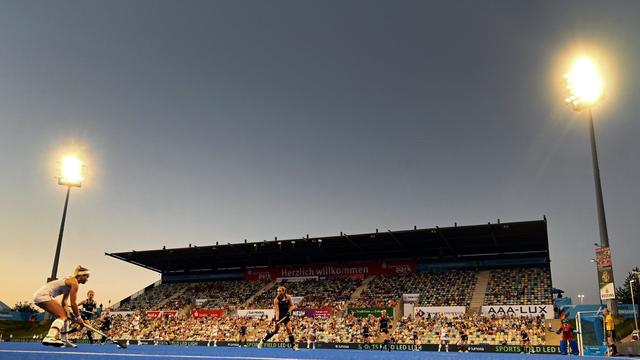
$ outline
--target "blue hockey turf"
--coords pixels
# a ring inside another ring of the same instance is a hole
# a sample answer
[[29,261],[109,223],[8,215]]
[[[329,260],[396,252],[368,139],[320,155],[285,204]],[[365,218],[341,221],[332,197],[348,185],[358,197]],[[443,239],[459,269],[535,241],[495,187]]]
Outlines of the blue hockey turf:
[[[564,357],[560,355],[538,355],[482,353],[450,353],[398,351],[358,350],[332,350],[320,349],[312,350],[302,349],[296,352],[289,349],[267,348],[262,349],[252,348],[218,347],[188,346],[157,346],[147,345],[139,346],[133,345],[126,349],[120,349],[111,344],[103,345],[97,345],[79,344],[77,349],[56,348],[46,347],[38,343],[16,343],[6,342],[0,344],[0,360],[50,360],[59,359],[78,360],[82,359],[93,360],[132,360],[163,359],[167,360],[192,359],[227,359],[231,360],[242,359],[254,360],[313,359],[319,360],[332,359],[338,360],[357,359],[378,360],[421,359],[452,360],[456,359],[477,360],[487,360],[491,359],[510,360],[522,359],[533,360],[558,360]],[[588,357],[592,359],[598,359],[598,357]]]

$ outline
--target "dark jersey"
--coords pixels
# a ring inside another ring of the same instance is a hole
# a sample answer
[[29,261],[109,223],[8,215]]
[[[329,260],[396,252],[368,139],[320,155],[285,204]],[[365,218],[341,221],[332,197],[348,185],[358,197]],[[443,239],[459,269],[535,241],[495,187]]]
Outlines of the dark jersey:
[[464,333],[460,335],[460,338],[462,342],[467,342],[468,340],[468,335]]
[[95,301],[91,299],[87,299],[82,305],[83,309],[81,313],[81,317],[86,320],[90,320],[93,315],[93,313],[97,306]]
[[368,325],[364,325],[362,329],[363,333],[362,331],[363,338],[364,337],[366,338],[370,336],[370,329]]
[[417,331],[413,331],[412,336],[414,341],[418,340],[418,333]]
[[527,332],[523,330],[523,332],[522,330],[520,334],[521,336],[521,340],[524,342],[529,341],[529,336]]
[[112,321],[110,316],[105,316],[102,323],[101,328],[102,332],[107,331],[111,329],[111,321]]
[[240,335],[246,335],[247,333],[247,327],[245,326],[241,326],[239,330]]
[[379,321],[379,327],[380,331],[384,333],[388,333],[389,331],[389,318],[383,318],[381,317]]
[[278,303],[279,319],[283,319],[284,317],[288,315],[289,309],[291,305],[289,300],[287,296],[286,295],[283,299],[277,298]]

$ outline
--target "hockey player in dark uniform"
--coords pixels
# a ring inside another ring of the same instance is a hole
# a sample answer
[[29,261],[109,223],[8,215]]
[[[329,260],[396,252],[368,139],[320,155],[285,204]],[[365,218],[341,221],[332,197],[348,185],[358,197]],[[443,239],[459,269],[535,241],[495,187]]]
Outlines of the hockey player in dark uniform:
[[462,328],[459,332],[458,341],[457,343],[458,347],[458,352],[468,352],[468,336]]
[[521,340],[521,353],[533,353],[533,349],[531,346],[531,342],[527,330],[523,325],[520,332]]
[[[112,323],[112,318],[109,307],[108,309],[107,307],[104,312],[102,314],[101,319],[102,323],[101,324],[100,329],[104,334],[108,334],[111,329]],[[99,342],[104,343],[107,339],[104,335]]]
[[414,351],[420,351],[422,346],[420,337],[418,332],[415,328],[412,332],[412,338],[414,346]]
[[284,324],[286,328],[291,347],[294,351],[298,350],[293,333],[291,322],[291,315],[296,306],[293,302],[291,295],[287,294],[287,289],[283,286],[277,287],[277,295],[274,299],[275,319],[275,327],[273,332],[269,331],[257,345],[258,348],[262,348],[263,344],[265,343],[278,332],[280,324]]
[[239,329],[239,346],[243,346],[246,347],[247,345],[247,327],[245,321],[246,320],[241,320],[240,326]]
[[[87,291],[87,298],[79,303],[77,304],[82,307],[82,309],[80,314],[83,320],[90,321],[94,318],[97,307],[97,305],[94,299],[96,293],[92,290]],[[87,329],[86,333],[90,344],[93,344],[94,341],[93,336],[93,332]]]
[[391,320],[388,316],[386,310],[382,310],[381,315],[379,321],[379,331],[383,338],[383,344],[380,350],[386,349],[391,351],[390,346],[391,345],[390,336]]
[[371,342],[371,338],[370,327],[367,321],[368,320],[363,320],[362,325],[362,334],[363,342],[365,343],[369,343]]

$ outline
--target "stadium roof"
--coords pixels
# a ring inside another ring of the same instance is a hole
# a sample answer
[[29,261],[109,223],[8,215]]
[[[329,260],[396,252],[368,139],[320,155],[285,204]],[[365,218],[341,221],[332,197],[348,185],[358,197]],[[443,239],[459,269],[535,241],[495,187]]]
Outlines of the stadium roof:
[[7,305],[1,301],[0,302],[0,312],[6,312],[11,310],[11,308]]
[[322,263],[338,263],[379,260],[412,259],[419,261],[437,261],[468,260],[496,257],[501,258],[515,258],[527,256],[549,257],[549,252],[546,219],[544,220],[451,227],[378,232],[359,234],[344,234],[333,236],[268,241],[205,246],[193,246],[181,248],[113,253],[106,253],[106,255],[164,274],[187,272],[218,272],[267,266],[283,266]]

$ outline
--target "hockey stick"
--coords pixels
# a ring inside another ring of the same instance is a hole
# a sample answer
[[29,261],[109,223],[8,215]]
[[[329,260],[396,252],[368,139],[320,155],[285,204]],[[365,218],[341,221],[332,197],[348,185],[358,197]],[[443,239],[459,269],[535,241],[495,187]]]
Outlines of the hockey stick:
[[89,325],[85,323],[84,322],[84,327],[105,338],[111,342],[117,345],[121,348],[127,348],[128,346],[125,340],[115,340],[110,337],[106,334],[101,331],[96,329]]
[[276,322],[276,325],[279,325],[285,321],[285,319],[290,319],[290,316],[288,315],[286,315]]

